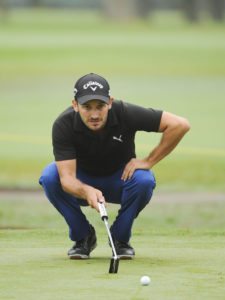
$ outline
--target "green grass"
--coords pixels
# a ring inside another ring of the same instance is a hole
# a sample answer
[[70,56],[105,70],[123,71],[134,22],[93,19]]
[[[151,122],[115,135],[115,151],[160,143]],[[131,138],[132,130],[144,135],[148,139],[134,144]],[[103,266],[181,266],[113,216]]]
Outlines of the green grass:
[[[135,222],[133,233],[132,243],[136,251],[136,258],[132,261],[121,261],[118,274],[108,274],[109,260],[111,253],[107,243],[107,238],[104,226],[97,213],[89,207],[84,210],[87,216],[96,229],[98,238],[98,246],[92,254],[92,259],[85,261],[71,261],[67,259],[66,253],[71,244],[67,236],[67,229],[62,219],[49,203],[43,201],[43,197],[39,198],[33,195],[23,196],[18,194],[16,201],[14,196],[2,196],[0,215],[0,237],[1,241],[0,252],[1,275],[0,280],[0,296],[1,300],[12,299],[38,299],[42,300],[59,299],[105,299],[106,295],[108,299],[134,300],[143,299],[224,299],[225,294],[224,249],[225,224],[224,215],[225,203],[212,198],[210,201],[199,202],[198,193],[193,197],[190,193],[190,201],[186,202],[176,196],[178,201],[160,201],[160,194],[156,194],[151,203]],[[152,281],[148,287],[142,287],[139,283],[140,278],[144,274],[150,276]],[[110,224],[114,218],[118,207],[114,205],[109,205],[108,209]]]
[[[148,107],[150,106],[179,114],[189,119],[192,128],[174,153],[155,168],[160,184],[160,188],[181,189],[211,189],[224,191],[224,181],[225,141],[223,137],[225,98],[225,59],[224,24],[214,24],[206,20],[198,25],[188,24],[176,14],[161,13],[144,22],[116,23],[105,19],[98,13],[39,9],[41,10],[16,10],[11,12],[7,21],[0,24],[1,43],[0,48],[0,88],[1,92],[0,109],[0,160],[1,166],[0,187],[37,187],[37,180],[43,166],[53,159],[51,144],[51,126],[57,115],[71,103],[74,80],[82,75],[91,71],[105,75],[110,80],[112,96]],[[137,152],[140,157],[146,156],[160,138],[156,135],[147,135],[143,133],[137,135]]]

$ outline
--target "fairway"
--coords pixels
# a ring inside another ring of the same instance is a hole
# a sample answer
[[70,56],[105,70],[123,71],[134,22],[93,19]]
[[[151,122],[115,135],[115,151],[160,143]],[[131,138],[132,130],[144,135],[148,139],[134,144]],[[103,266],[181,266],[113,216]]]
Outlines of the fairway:
[[[85,209],[88,217],[96,229],[98,238],[98,247],[93,251],[91,260],[79,261],[70,261],[65,254],[72,244],[68,238],[67,228],[62,219],[44,198],[43,194],[17,194],[16,198],[14,194],[1,194],[1,204],[0,257],[1,270],[0,287],[0,296],[1,300],[12,299],[18,300],[25,299],[101,299],[117,299],[125,300],[152,299],[225,299],[225,289],[224,255],[225,247],[225,224],[224,215],[225,203],[222,195],[182,194],[163,194],[157,193],[150,204],[143,212],[135,224],[133,232],[132,244],[137,252],[134,261],[120,261],[119,274],[108,274],[111,251],[108,244],[104,225],[95,211],[89,208]],[[144,287],[140,285],[139,280],[142,275],[149,275],[152,281],[149,286]],[[109,221],[112,221],[119,206],[115,205],[108,205]]]
[[[11,10],[8,20],[0,26],[1,43],[0,48],[0,88],[1,92],[0,111],[0,160],[1,166],[0,187],[38,188],[37,179],[43,167],[53,160],[51,141],[51,127],[54,120],[71,102],[73,95],[73,86],[78,77],[90,72],[103,74],[111,84],[111,92],[113,97],[145,106],[169,111],[187,118],[191,124],[191,130],[172,155],[154,168],[162,189],[225,190],[224,180],[225,158],[225,142],[223,130],[225,123],[224,113],[225,107],[225,42],[224,38],[225,28],[224,24],[216,24],[205,21],[197,25],[186,23],[178,13],[157,13],[153,20],[118,23],[107,20],[97,12],[40,9],[36,10]],[[154,134],[138,133],[136,138],[138,157],[145,157],[159,140],[159,136]]]

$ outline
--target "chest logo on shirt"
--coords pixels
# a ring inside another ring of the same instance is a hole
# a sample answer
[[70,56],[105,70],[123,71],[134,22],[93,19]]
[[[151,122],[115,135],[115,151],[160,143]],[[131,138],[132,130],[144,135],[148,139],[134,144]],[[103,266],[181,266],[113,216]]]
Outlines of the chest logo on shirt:
[[118,136],[120,137],[113,136],[113,139],[118,141],[122,143],[123,142],[122,137],[122,135]]

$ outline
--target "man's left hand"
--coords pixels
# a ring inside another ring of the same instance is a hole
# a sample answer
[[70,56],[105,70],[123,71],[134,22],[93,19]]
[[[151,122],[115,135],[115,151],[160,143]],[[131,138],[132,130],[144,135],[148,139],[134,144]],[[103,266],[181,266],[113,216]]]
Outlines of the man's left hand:
[[143,159],[132,158],[126,165],[124,169],[123,173],[121,177],[121,179],[125,181],[131,178],[136,169],[150,169],[150,165],[148,161],[149,160]]

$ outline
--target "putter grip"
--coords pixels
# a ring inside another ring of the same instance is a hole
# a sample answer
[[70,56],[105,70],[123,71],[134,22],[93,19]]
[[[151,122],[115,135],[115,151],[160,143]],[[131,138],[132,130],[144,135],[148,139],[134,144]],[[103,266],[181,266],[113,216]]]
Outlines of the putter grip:
[[104,203],[102,203],[98,202],[98,205],[100,213],[102,220],[107,219],[108,219],[108,217],[106,209]]

